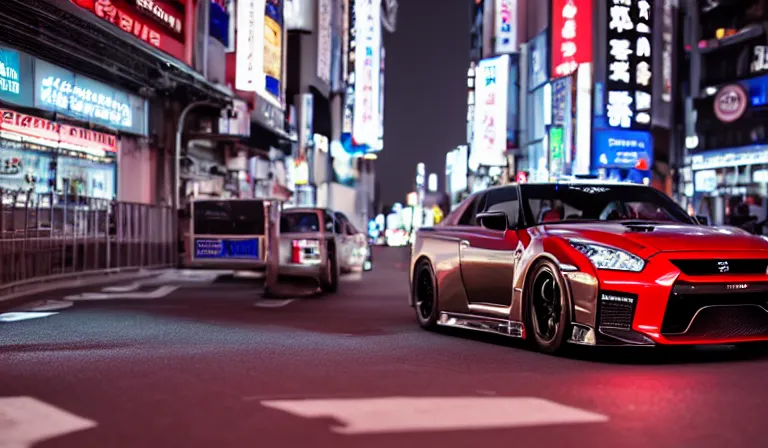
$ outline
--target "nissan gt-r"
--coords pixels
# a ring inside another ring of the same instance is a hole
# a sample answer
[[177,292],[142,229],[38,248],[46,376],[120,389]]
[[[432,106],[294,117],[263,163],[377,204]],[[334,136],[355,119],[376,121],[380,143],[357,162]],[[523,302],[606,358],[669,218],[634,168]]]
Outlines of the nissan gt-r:
[[571,343],[585,345],[672,345],[729,344],[768,341],[768,241],[740,230],[709,227],[699,223],[662,192],[642,185],[577,182],[507,185],[472,194],[439,225],[418,230],[411,248],[410,273],[410,302],[422,327],[449,326],[524,338],[546,353],[556,353]]

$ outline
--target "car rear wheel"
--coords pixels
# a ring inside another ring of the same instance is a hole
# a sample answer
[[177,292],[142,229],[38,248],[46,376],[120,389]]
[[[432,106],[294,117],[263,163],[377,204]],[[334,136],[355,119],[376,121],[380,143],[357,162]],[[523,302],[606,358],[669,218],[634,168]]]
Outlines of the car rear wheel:
[[419,324],[423,328],[428,329],[432,329],[436,327],[439,313],[437,302],[437,289],[434,274],[431,265],[427,262],[420,262],[417,267],[414,274],[412,288],[412,292],[414,299],[414,306]]
[[328,259],[325,264],[325,272],[321,281],[321,290],[325,293],[335,293],[338,291],[339,281],[339,271],[335,254],[331,253],[328,257]]
[[528,300],[527,325],[528,337],[539,350],[545,353],[558,353],[565,347],[570,324],[570,309],[565,285],[556,266],[551,261],[542,261],[533,269],[528,286],[527,296]]

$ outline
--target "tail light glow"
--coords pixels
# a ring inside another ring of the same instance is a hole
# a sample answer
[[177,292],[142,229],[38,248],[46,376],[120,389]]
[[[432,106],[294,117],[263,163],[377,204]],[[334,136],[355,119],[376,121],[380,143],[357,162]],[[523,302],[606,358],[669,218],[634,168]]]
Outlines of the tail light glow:
[[308,240],[305,239],[301,240],[292,240],[292,251],[291,262],[295,264],[317,264],[321,263],[320,242],[319,240]]

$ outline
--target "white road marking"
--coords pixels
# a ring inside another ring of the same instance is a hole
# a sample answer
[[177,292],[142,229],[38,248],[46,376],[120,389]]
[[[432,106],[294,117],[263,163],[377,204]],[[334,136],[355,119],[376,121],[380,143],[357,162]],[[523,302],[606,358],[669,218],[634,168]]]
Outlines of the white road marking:
[[129,299],[159,299],[167,296],[177,290],[179,286],[164,285],[153,291],[147,291],[145,292],[137,291],[121,293],[93,293],[87,292],[76,295],[64,297],[66,300],[79,301],[113,300],[118,299],[124,300]]
[[22,305],[11,310],[15,312],[38,312],[59,311],[73,306],[73,302],[62,300],[39,300]]
[[96,422],[83,418],[31,397],[2,397],[0,401],[0,448],[27,448],[43,441],[71,433],[97,427]]
[[606,422],[610,419],[604,415],[564,405],[540,398],[524,397],[388,397],[382,398],[289,400],[261,401],[263,406],[307,418],[334,418],[345,425],[331,428],[333,432],[344,434],[400,433],[404,432],[512,428],[551,425]]
[[[49,317],[59,313],[57,312],[26,312],[23,311],[19,312],[9,312],[0,314],[0,323],[7,323],[40,318]],[[2,429],[2,420],[0,420],[0,429]],[[2,441],[0,441],[0,447],[2,447]],[[0,430],[0,437],[2,433]]]
[[120,293],[131,292],[136,291],[141,288],[141,283],[136,282],[127,285],[117,286],[106,287],[102,289],[102,292],[109,293]]
[[295,301],[295,299],[287,299],[283,300],[260,300],[255,302],[254,306],[264,308],[280,308],[286,306],[291,303]]

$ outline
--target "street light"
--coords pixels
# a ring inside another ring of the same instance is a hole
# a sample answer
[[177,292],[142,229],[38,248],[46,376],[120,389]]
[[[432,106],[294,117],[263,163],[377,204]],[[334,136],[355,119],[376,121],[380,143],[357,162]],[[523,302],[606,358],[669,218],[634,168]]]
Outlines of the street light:
[[[175,240],[178,244],[180,231],[179,226],[179,217],[178,215],[181,201],[180,196],[180,164],[184,127],[187,116],[192,110],[198,107],[207,106],[214,107],[218,104],[208,101],[195,101],[186,106],[182,111],[179,117],[177,125],[175,146],[174,150],[173,191],[172,201],[173,211],[172,220],[174,224],[173,234],[176,236]],[[175,251],[176,257],[178,257],[178,251]]]

